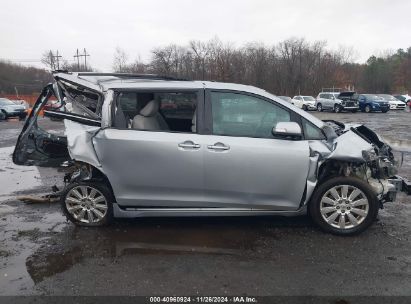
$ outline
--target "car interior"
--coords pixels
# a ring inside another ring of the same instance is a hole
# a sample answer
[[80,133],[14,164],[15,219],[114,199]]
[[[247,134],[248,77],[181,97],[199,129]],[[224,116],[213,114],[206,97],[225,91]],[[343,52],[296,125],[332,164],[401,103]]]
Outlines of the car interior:
[[118,93],[114,118],[114,126],[121,129],[130,129],[150,131],[163,131],[192,133],[196,133],[196,113],[197,97],[196,93],[187,92],[181,93],[168,93],[126,92]]

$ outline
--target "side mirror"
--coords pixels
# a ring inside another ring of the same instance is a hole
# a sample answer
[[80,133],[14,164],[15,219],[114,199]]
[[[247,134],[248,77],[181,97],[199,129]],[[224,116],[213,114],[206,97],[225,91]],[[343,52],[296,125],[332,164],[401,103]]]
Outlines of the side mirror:
[[279,122],[272,128],[272,133],[275,138],[287,139],[292,140],[298,140],[302,139],[302,132],[301,128],[299,124],[295,122]]

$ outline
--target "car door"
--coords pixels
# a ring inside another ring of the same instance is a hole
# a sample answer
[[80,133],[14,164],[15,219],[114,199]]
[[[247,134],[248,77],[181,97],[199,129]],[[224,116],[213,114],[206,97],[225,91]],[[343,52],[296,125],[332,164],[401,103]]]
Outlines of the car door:
[[[200,133],[204,101],[204,89],[196,91],[183,91],[142,93],[136,92],[137,100],[141,100],[142,94],[153,94],[153,99],[157,99],[166,94],[182,94],[177,100],[161,99],[160,111],[169,128],[156,130],[139,129],[114,125],[99,132],[94,138],[94,146],[103,170],[110,182],[118,204],[123,206],[144,207],[204,207],[203,182],[203,151],[204,147],[201,143],[201,137]],[[121,111],[121,115],[128,118],[129,113],[141,115],[133,112],[129,95],[127,101],[127,109],[122,106],[119,92],[115,100],[115,116]],[[185,124],[185,131],[176,131],[176,130]],[[144,108],[138,105],[134,107],[142,112]]]
[[320,95],[321,97],[321,103],[323,108],[325,109],[329,109],[330,106],[328,98],[328,94],[322,94]]
[[317,104],[320,103],[323,109],[327,107],[325,106],[324,101],[324,94],[320,93],[317,98]]
[[301,140],[283,140],[273,138],[272,129],[277,122],[290,121],[295,119],[295,113],[263,97],[236,91],[223,91],[211,90],[206,93],[206,111],[207,130],[209,134],[202,137],[202,143],[204,147],[204,171],[205,183],[204,194],[207,201],[221,207],[281,210],[298,210],[305,189],[309,162],[309,151],[308,142]]
[[359,95],[358,99],[359,103],[360,110],[363,111],[365,109],[366,103],[366,97],[363,95]]

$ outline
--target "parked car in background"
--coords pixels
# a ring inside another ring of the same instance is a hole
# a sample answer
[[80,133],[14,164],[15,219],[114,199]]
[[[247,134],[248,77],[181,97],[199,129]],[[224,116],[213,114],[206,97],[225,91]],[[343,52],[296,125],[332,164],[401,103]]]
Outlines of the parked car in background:
[[277,96],[278,98],[282,98],[281,99],[290,103],[292,103],[292,98],[287,96]]
[[366,113],[380,111],[384,113],[388,112],[390,108],[389,102],[383,99],[383,98],[378,96],[374,94],[360,94],[358,98],[360,110],[363,112],[368,112]]
[[[141,75],[94,73],[60,73],[54,74],[57,84],[50,84],[44,88],[18,138],[13,155],[13,162],[18,165],[31,165],[55,167],[65,166],[65,187],[60,193],[62,207],[67,217],[74,223],[81,226],[99,226],[107,224],[115,217],[204,216],[279,215],[293,216],[309,213],[315,223],[325,231],[341,235],[349,235],[361,232],[375,222],[380,207],[387,202],[394,201],[398,191],[411,192],[411,185],[397,175],[397,162],[388,143],[364,125],[346,125],[336,122],[325,122],[261,89],[237,84],[201,81],[180,81],[153,75]],[[64,106],[61,111],[45,111],[45,116],[65,119],[65,136],[57,135],[40,128],[36,122],[38,114],[53,93]],[[184,100],[191,102],[190,113],[185,107],[169,116],[162,109],[162,104]],[[125,98],[128,107],[122,106]],[[131,108],[130,100],[135,100]]]
[[388,94],[378,94],[378,96],[382,98],[389,103],[390,109],[391,110],[404,110],[406,106],[405,102],[399,100],[393,96]]
[[26,109],[24,105],[17,105],[10,100],[6,98],[0,98],[0,111],[2,112],[6,119],[12,117],[17,117],[20,119],[24,119],[27,115]]
[[397,94],[395,95],[394,96],[394,97],[401,101],[403,101],[411,110],[411,96],[410,96],[407,94],[402,95],[398,94]]
[[10,100],[17,105],[23,105],[27,111],[28,108],[29,109],[30,106],[29,103],[24,100]]
[[316,110],[315,103],[316,101],[314,97],[310,96],[297,95],[299,96],[294,96],[292,100],[291,99],[291,103],[301,109],[306,110],[304,111],[312,110]]
[[[344,111],[358,112],[360,106],[355,101],[350,99],[354,96],[355,92],[322,92],[318,94],[316,101],[316,108],[318,111],[329,110],[333,111],[337,113]],[[344,94],[341,97],[340,94]]]

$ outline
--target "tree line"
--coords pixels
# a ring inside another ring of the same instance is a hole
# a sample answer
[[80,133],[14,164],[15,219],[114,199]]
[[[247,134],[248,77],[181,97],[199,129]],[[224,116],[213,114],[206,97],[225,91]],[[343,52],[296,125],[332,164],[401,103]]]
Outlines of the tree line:
[[205,80],[240,83],[257,86],[279,95],[285,95],[289,96],[297,94],[315,95],[323,88],[333,88],[354,89],[359,92],[382,93],[402,93],[411,91],[411,47],[406,50],[400,49],[394,53],[388,53],[383,56],[371,56],[364,64],[354,63],[355,50],[351,48],[340,48],[336,50],[327,49],[325,41],[308,42],[304,39],[291,38],[270,46],[259,43],[249,43],[238,48],[215,38],[207,42],[197,41],[192,41],[187,45],[181,45],[173,44],[153,49],[150,62],[144,63],[138,59],[133,62],[127,62],[128,55],[119,47],[114,55],[113,70],[117,72],[150,73],[195,80]]
[[[354,89],[359,92],[380,93],[402,93],[411,92],[411,47],[406,50],[401,49],[384,55],[372,56],[364,63],[355,63],[355,50],[351,48],[340,48],[336,50],[329,50],[325,41],[310,42],[300,38],[291,38],[269,46],[259,43],[248,43],[238,47],[215,38],[208,41],[191,41],[186,45],[172,44],[155,48],[151,52],[151,59],[145,63],[141,59],[129,60],[129,54],[120,48],[116,48],[113,60],[113,72],[149,73],[193,80],[204,80],[230,82],[253,85],[267,90],[275,94],[291,96],[297,94],[315,95],[323,88],[337,88]],[[38,92],[42,86],[51,80],[50,73],[44,70],[13,64],[9,62],[0,61],[0,93],[14,93],[16,89],[23,93]],[[84,67],[62,61],[59,69],[96,71],[92,66]],[[53,63],[49,59],[49,52],[44,52],[42,61],[48,69],[53,69]]]

